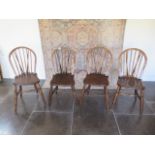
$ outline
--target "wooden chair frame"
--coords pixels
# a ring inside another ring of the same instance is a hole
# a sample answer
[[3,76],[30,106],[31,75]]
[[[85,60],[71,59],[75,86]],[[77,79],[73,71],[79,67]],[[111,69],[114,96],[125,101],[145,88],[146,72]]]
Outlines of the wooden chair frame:
[[50,82],[50,88],[48,98],[48,102],[50,106],[51,104],[53,94],[58,92],[58,88],[60,85],[65,86],[70,86],[74,96],[75,96],[75,88],[74,73],[73,75],[74,70],[75,60],[76,55],[75,51],[70,48],[71,47],[66,46],[62,46],[62,47],[56,49],[52,52],[51,56],[52,64],[54,72],[54,74]]
[[[140,102],[140,112],[143,112],[144,102],[144,91],[145,87],[143,86],[142,81],[140,78],[142,74],[143,73],[147,63],[147,57],[145,53],[145,52],[140,49],[136,48],[129,48],[125,50],[119,55],[119,71],[120,69],[119,79],[118,79],[116,92],[113,99],[113,104],[116,104],[116,101],[119,95],[124,95],[120,93],[120,92],[123,87],[126,88],[134,87],[133,88],[135,89],[134,96],[135,94],[135,99],[139,98]],[[119,82],[122,78],[124,80],[123,83]],[[126,95],[132,95],[134,94],[130,94],[126,93]],[[132,83],[132,87],[131,85]]]
[[[14,72],[15,76],[15,81],[13,85],[14,85],[14,108],[15,114],[17,111],[17,103],[19,93],[21,98],[22,96],[22,86],[25,85],[33,85],[36,91],[36,92],[40,94],[44,103],[45,104],[46,104],[46,100],[45,100],[43,92],[40,85],[40,81],[37,76],[36,72],[36,68],[37,58],[35,52],[31,49],[27,47],[21,46],[15,48],[10,52],[9,57],[9,61]],[[27,79],[28,79],[28,81],[24,81]]]
[[100,86],[104,88],[104,92],[103,94],[105,98],[105,102],[107,110],[109,109],[109,98],[108,87],[109,83],[108,76],[105,75],[109,72],[109,71],[113,62],[113,57],[110,51],[110,50],[105,47],[101,46],[97,46],[97,47],[92,48],[88,51],[87,56],[87,70],[88,72],[84,80],[84,84],[82,92],[81,101],[82,103],[85,94],[89,94],[92,85],[95,86]]

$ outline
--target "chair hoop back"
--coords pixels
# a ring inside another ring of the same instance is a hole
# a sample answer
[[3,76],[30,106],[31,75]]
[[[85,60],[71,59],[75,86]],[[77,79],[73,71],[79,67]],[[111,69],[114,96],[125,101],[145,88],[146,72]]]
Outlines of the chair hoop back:
[[87,69],[88,73],[107,74],[109,71],[111,67],[113,60],[112,54],[111,54],[110,50],[104,47],[96,47],[92,48],[88,51],[87,56]]
[[35,73],[36,71],[36,64],[37,58],[35,52],[31,49],[27,47],[21,46],[19,47],[17,47],[12,50],[9,55],[9,59],[10,63],[15,75],[17,76],[20,75],[24,74],[26,75],[30,73]]
[[146,66],[147,62],[147,57],[145,53],[141,49],[135,48],[129,48],[125,50],[120,54],[119,58],[119,62],[120,74],[122,76],[134,77],[139,78],[141,77],[144,70]]
[[55,73],[73,73],[74,69],[75,61],[75,53],[76,55],[75,51],[73,51],[70,47],[64,46],[61,47],[56,49],[52,52],[52,65]]

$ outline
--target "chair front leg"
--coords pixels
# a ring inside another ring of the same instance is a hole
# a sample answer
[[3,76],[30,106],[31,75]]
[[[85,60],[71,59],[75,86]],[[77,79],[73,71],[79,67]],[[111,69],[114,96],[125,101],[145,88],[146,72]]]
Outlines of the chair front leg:
[[91,85],[89,84],[85,91],[87,94],[88,96],[91,88]]
[[137,100],[137,97],[140,97],[138,95],[138,91],[139,90],[135,89],[135,104]]
[[58,93],[58,85],[56,86],[54,92],[55,90],[56,96]]
[[54,85],[50,84],[50,88],[48,96],[48,104],[51,105],[51,101],[53,93],[53,86]]
[[22,97],[22,85],[19,86],[20,97]]
[[14,85],[14,112],[17,113],[17,109],[18,99],[18,93],[19,95],[18,86],[16,85]]
[[140,91],[140,113],[142,113],[144,108],[144,90],[142,88]]

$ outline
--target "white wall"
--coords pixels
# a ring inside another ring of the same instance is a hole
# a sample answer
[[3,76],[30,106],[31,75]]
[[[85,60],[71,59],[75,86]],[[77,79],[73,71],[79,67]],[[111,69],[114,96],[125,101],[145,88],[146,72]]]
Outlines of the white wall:
[[4,78],[13,78],[14,76],[13,72],[8,60],[8,56],[11,50],[16,47],[19,46],[26,46],[32,48],[35,52],[37,56],[37,72],[40,79],[45,79],[45,72],[43,59],[43,55],[41,45],[40,34],[39,29],[38,20],[0,20],[0,59],[2,67],[3,73]]
[[127,20],[126,24],[124,40],[124,49],[134,47],[139,48],[145,51],[147,55],[148,59],[147,67],[146,68],[142,77],[143,80],[148,81],[155,81],[155,20]]

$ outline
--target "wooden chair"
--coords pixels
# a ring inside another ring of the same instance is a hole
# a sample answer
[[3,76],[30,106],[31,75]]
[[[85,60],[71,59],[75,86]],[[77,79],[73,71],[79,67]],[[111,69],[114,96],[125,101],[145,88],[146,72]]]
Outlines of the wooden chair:
[[109,105],[108,100],[109,102],[108,88],[109,82],[107,74],[108,73],[110,68],[111,68],[112,62],[113,60],[111,52],[106,48],[104,47],[95,47],[91,49],[90,49],[87,54],[87,72],[88,72],[84,80],[84,84],[82,94],[82,100],[86,92],[88,95],[91,88],[91,86],[102,86],[104,89],[104,93],[106,108],[109,109]]
[[18,95],[20,94],[21,98],[22,96],[22,86],[25,85],[33,85],[37,93],[39,92],[41,96],[44,103],[45,105],[46,103],[43,92],[42,91],[40,84],[39,85],[40,81],[38,77],[37,78],[36,69],[36,64],[37,58],[35,52],[31,49],[27,47],[17,47],[11,51],[9,55],[9,60],[13,70],[15,74],[15,79],[13,85],[14,83],[14,111],[17,112],[17,105]]
[[[130,48],[125,50],[120,54],[119,59],[119,64],[120,74],[118,78],[117,87],[117,89],[113,100],[113,104],[115,104],[118,96],[120,95],[121,88],[133,88],[135,89],[135,93],[134,94],[136,98],[138,97],[140,101],[140,112],[144,111],[143,110],[144,102],[144,91],[145,87],[144,87],[141,79],[140,78],[146,66],[147,61],[147,57],[145,53],[141,50],[136,48]],[[128,94],[126,95],[130,95],[132,94]]]
[[51,79],[50,83],[50,87],[48,99],[49,105],[51,105],[51,102],[52,96],[56,91],[56,94],[58,90],[58,86],[70,86],[72,90],[73,94],[75,90],[75,84],[73,72],[74,67],[75,63],[75,52],[71,49],[68,47],[67,47],[64,46],[54,50],[52,54],[52,64],[54,72],[53,78]]

